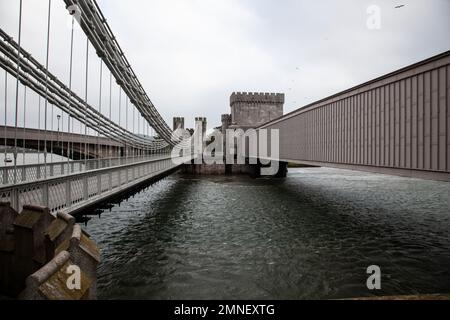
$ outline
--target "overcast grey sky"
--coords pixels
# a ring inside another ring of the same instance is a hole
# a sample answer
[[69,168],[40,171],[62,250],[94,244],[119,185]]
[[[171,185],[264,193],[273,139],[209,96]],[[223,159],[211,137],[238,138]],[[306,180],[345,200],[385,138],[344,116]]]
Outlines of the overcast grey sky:
[[[316,100],[450,49],[450,0],[444,0],[343,0],[339,1],[263,0],[97,0],[120,44],[148,94],[169,125],[173,116],[184,116],[188,126],[192,126],[194,116],[207,116],[210,126],[219,125],[221,113],[229,113],[229,96],[233,91],[286,92],[285,113]],[[53,0],[50,70],[67,83],[70,39],[70,30],[67,26],[68,17],[62,0]],[[23,46],[44,64],[45,50],[47,0],[24,0]],[[18,11],[18,0],[0,0],[0,26],[4,30],[17,39]],[[78,30],[75,41],[75,57],[74,90],[84,97],[84,62],[85,38]],[[370,30],[366,23],[369,16],[366,11],[371,4],[381,7],[381,30]],[[91,80],[88,102],[97,108],[99,80]],[[93,79],[98,79],[98,61],[91,49],[92,57],[90,72]],[[30,95],[28,112],[37,112],[37,100]],[[4,72],[0,77],[2,114],[4,95]],[[14,83],[10,78],[10,97],[14,94]],[[403,8],[395,9],[399,4],[405,4]],[[8,118],[12,121],[13,115],[8,113]],[[7,99],[13,103],[13,97]]]

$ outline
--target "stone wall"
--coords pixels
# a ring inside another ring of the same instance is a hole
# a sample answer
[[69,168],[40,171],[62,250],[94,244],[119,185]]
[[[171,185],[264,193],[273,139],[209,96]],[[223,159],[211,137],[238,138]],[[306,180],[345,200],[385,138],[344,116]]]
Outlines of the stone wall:
[[173,131],[177,130],[178,129],[184,129],[185,127],[185,121],[184,117],[174,117],[173,120]]
[[[265,123],[280,117],[283,115],[283,111],[285,95],[281,93],[259,93],[233,92],[230,98],[231,115],[225,113],[221,117],[222,126],[218,128],[226,138],[226,129],[241,129],[246,130],[251,128],[255,128]],[[184,165],[182,169],[182,173],[209,175],[238,174],[245,174],[256,177],[259,176],[260,167],[248,164],[240,165],[233,164],[225,165],[221,165],[215,164],[211,165],[203,164],[199,165],[193,164],[188,165]],[[196,123],[201,122],[206,125],[206,118],[195,118]],[[223,138],[223,150],[226,150],[226,142]],[[284,177],[286,173],[282,170],[279,175]]]
[[227,128],[228,129],[232,122],[231,115],[227,114],[223,114],[222,116],[221,114],[221,124],[222,122],[221,131],[224,136],[225,136],[226,132]]
[[[97,266],[100,261],[100,253],[95,243],[75,222],[74,217],[64,213],[58,213],[56,217],[50,214],[48,208],[33,206],[24,206],[23,211],[19,214],[12,209],[9,203],[0,203],[0,293],[12,298],[47,300],[62,300],[95,299],[97,294]],[[78,267],[80,271],[81,288],[69,289],[66,282],[72,274],[69,269],[73,266]]]
[[240,128],[255,128],[263,124],[280,117],[283,115],[283,109],[285,98],[284,94],[280,93],[258,93],[236,92],[230,96],[231,118],[232,126]]
[[203,117],[196,117],[195,120],[196,128],[195,126],[196,131],[201,124],[202,130],[202,135],[205,136],[207,129],[207,118]]
[[234,175],[238,175],[243,174],[248,175],[252,175],[256,172],[252,165],[244,164],[240,165],[236,164],[232,165],[218,164],[206,165],[208,164],[187,164],[182,166],[182,173],[186,174],[203,175],[223,175],[227,174]]

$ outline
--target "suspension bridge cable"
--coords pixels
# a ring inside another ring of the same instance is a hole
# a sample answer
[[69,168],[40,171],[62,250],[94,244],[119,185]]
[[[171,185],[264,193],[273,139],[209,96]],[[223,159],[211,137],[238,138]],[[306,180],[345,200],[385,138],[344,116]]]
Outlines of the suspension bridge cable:
[[[38,147],[37,146],[38,156],[38,164],[40,164],[40,143],[41,125],[41,97],[42,96],[38,95],[38,139],[37,143]],[[40,166],[38,166],[38,170],[40,170]],[[39,174],[40,176],[40,173]]]
[[[102,111],[102,86],[103,66],[103,62],[100,58],[100,74],[99,93],[99,114],[97,118],[97,122],[98,129],[100,126],[100,115]],[[100,136],[100,132],[101,131],[97,130],[97,157],[98,161],[97,168],[99,168],[100,160],[100,142],[99,138]]]
[[47,39],[46,58],[46,62],[45,85],[45,91],[44,114],[44,178],[47,178],[47,126],[48,118],[47,120],[48,106],[48,77],[49,57],[50,35],[51,12],[51,0],[49,0],[48,3],[48,10],[47,33]]
[[[147,138],[149,138],[149,126],[148,122],[146,122],[147,132]],[[149,154],[149,148],[151,147],[148,146],[146,147],[147,151],[147,157]]]
[[[58,122],[57,141],[57,148],[59,149],[61,158],[61,162],[63,161],[64,153],[64,134],[63,136],[64,130],[64,117],[65,113],[64,110],[60,109],[60,114],[56,116],[58,117],[59,115]],[[59,118],[61,121],[61,127],[59,127]],[[64,170],[62,167],[62,172],[63,174]]]
[[[73,59],[74,37],[74,15],[75,11],[69,13],[73,14],[72,15],[71,28],[70,55],[69,70],[69,82],[70,98],[72,98],[72,87],[73,65]],[[72,130],[70,127],[70,120],[71,116],[68,112],[68,148],[67,153],[68,169],[69,171],[70,162],[70,158],[69,154],[70,150],[70,140],[72,140],[72,151],[71,156],[73,160],[73,149],[74,145],[73,128],[74,119],[72,119]],[[71,107],[69,103],[69,111]],[[72,139],[69,138],[72,136]]]
[[[19,77],[17,77],[16,80],[16,88],[15,115],[15,119],[14,142],[14,184],[18,183],[17,182],[17,138],[18,116],[18,112],[19,90]],[[22,0],[20,0],[19,9],[19,24],[18,41],[19,47],[17,57],[17,73],[19,73],[20,65],[21,42],[22,12]]]
[[[137,134],[140,135],[140,119],[139,117],[140,115],[138,111],[136,120],[137,122]],[[137,157],[141,156],[140,155],[140,148],[138,148],[137,153]]]
[[4,121],[5,125],[4,130],[4,163],[6,163],[7,159],[7,127],[7,99],[8,93],[7,95],[8,87],[8,73],[5,69],[5,110]]
[[[143,116],[141,117],[142,123],[142,136],[145,136],[144,122],[143,118],[144,120]],[[141,148],[141,157],[145,156],[144,155],[144,148],[145,147]]]
[[25,165],[25,156],[26,132],[26,112],[27,94],[27,88],[28,87],[24,86],[24,100],[23,104],[24,108],[23,123],[23,137],[22,141],[23,155],[23,165]]
[[[59,148],[61,154],[61,158],[62,157],[64,156],[63,143],[64,122],[64,112],[61,108],[60,110],[60,114],[61,115],[57,115],[58,120],[57,142],[57,148]],[[61,127],[59,127],[59,119],[61,120]],[[62,162],[62,158],[61,159]],[[59,118],[58,117],[59,116]]]
[[53,104],[51,104],[51,115],[50,117],[51,121],[50,126],[51,124],[51,132],[50,149],[50,160],[51,164],[53,162],[54,146],[54,111],[55,105]]
[[[149,127],[149,136],[152,141],[153,141],[152,128],[151,124]],[[153,148],[151,145],[150,147],[150,155],[154,154],[153,153],[152,150],[153,152]]]
[[[144,109],[139,111],[142,111],[144,116],[146,120],[153,121],[153,115],[151,114],[157,111],[154,108],[151,104],[147,106],[149,110]],[[133,104],[138,103],[139,107],[139,109],[141,109],[142,99],[146,101],[148,97],[142,97],[142,98],[139,96],[139,92],[137,92],[133,90],[134,91],[133,93],[135,94],[132,94],[133,98],[134,99],[130,100]],[[128,79],[127,75],[121,74],[120,74],[116,77],[120,78],[117,80],[120,81],[122,85],[122,89],[128,94],[129,93],[129,89],[124,87],[123,83],[124,79]],[[123,56],[123,60],[122,58],[121,61],[122,63],[122,59],[125,64],[125,66],[124,66],[127,70],[130,69],[130,73],[132,71],[130,68],[128,63],[127,63],[125,58]],[[58,108],[63,107],[58,103],[54,103],[53,108],[55,107]],[[116,73],[116,68],[112,66],[113,70],[113,75],[117,74]],[[89,12],[88,7],[87,9],[83,7],[84,10],[83,11],[88,14]],[[47,102],[51,103],[55,102],[51,97]],[[162,128],[158,125],[161,124],[157,121],[158,132]],[[104,62],[108,64],[108,67],[112,67],[110,65],[110,61],[105,62],[104,60]],[[90,39],[92,44],[95,46],[97,45],[98,47],[98,43],[92,43],[92,39]],[[55,80],[51,77],[51,74],[49,74],[49,78],[53,81]],[[159,141],[155,143],[157,144],[161,144],[163,142]],[[114,48],[118,44],[114,41]],[[52,92],[52,88],[49,88],[49,95],[51,90]],[[42,74],[44,74],[44,70],[46,69],[39,69],[43,71]],[[89,19],[85,19],[85,24],[87,20],[91,21]],[[89,33],[89,37],[93,34]],[[37,88],[33,87],[33,91]],[[95,20],[93,24],[96,24]],[[148,119],[150,116],[152,119]],[[51,120],[55,121],[55,118]],[[90,124],[91,126],[92,124],[92,120]],[[52,125],[54,125],[54,122],[52,122]],[[63,111],[67,112],[65,109]],[[82,23],[82,26],[87,27],[83,25]],[[96,27],[98,26],[94,26],[94,28]],[[94,33],[96,29],[94,29]],[[138,100],[137,102],[134,100]],[[70,107],[74,107],[73,105]],[[48,118],[47,116],[47,120],[48,122]],[[74,116],[73,113],[72,116]],[[22,63],[23,65],[23,60]]]
[[[125,108],[126,112],[126,130],[128,130],[128,98],[126,95],[126,104]],[[127,142],[125,142],[125,158],[128,159],[128,149]]]
[[[111,121],[112,117],[112,74],[110,71],[109,88],[109,118]],[[112,139],[110,136],[110,143],[108,147],[109,151],[110,167],[112,163]]]
[[[119,89],[119,122],[119,126],[121,126],[121,98],[122,90],[120,86]],[[118,155],[119,159],[121,157],[121,153],[120,146],[118,146]]]
[[54,140],[53,131],[53,120],[54,110],[54,106],[55,105],[51,104],[50,115],[50,151],[50,163],[53,163],[53,138]]
[[88,134],[87,129],[87,107],[88,95],[88,91],[89,61],[89,39],[90,38],[86,37],[86,59],[85,90],[85,102],[84,123],[84,136],[85,143],[84,146],[85,147],[84,158],[85,170],[87,170],[87,151],[88,153],[87,144],[87,137]]
[[[69,92],[69,89],[62,84],[55,76],[48,72],[49,81],[48,84],[49,103],[53,103],[57,107],[62,109],[67,112],[72,111],[67,108],[68,104],[72,105],[73,111],[71,115],[78,120],[82,121],[85,108],[85,101],[73,92]],[[44,97],[45,95],[44,85],[45,81],[45,66],[38,64],[32,57],[28,56],[26,51],[22,49],[22,54],[29,58],[21,58],[21,62],[20,81],[26,84],[30,88],[39,94]],[[101,116],[102,123],[105,127],[101,127],[101,131],[114,139],[117,134],[117,140],[127,141],[131,140],[138,145],[150,143],[149,141],[141,136],[135,135],[121,127],[107,117]],[[18,46],[15,42],[9,41],[10,47],[4,42],[0,42],[0,50],[8,55],[11,59],[15,59]],[[98,125],[94,119],[99,112],[88,104],[88,126],[94,128]],[[6,58],[0,58],[0,65],[8,70],[8,73],[17,76],[14,65],[6,62]],[[0,36],[4,39],[9,39],[5,33],[0,28]],[[156,144],[164,144],[161,139],[156,142]],[[71,100],[69,97],[70,93],[75,98]],[[31,80],[28,75],[32,76]]]

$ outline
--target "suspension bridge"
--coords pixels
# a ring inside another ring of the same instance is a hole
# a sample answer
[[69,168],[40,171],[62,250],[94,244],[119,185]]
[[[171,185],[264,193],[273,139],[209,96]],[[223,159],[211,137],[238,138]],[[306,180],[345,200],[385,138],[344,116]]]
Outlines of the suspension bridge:
[[[174,118],[173,130],[167,124],[143,87],[95,0],[46,0],[46,15],[37,16],[45,26],[45,37],[33,39],[45,53],[37,59],[24,43],[24,8],[33,4],[19,0],[17,4],[17,30],[0,30],[0,66],[4,72],[3,91],[3,122],[0,126],[0,140],[4,161],[0,166],[0,290],[9,296],[30,299],[87,299],[96,297],[97,266],[100,261],[100,253],[94,241],[75,222],[73,215],[108,199],[174,172],[197,156],[191,144],[181,140],[184,135],[174,135],[174,130],[184,126],[184,118]],[[272,150],[273,144],[279,142],[279,156],[257,154],[258,163],[231,168],[228,163],[209,167],[204,171],[230,173],[260,170],[267,159],[280,163],[278,177],[285,175],[288,162],[450,181],[450,50],[443,53],[323,99],[283,116],[284,94],[234,92],[230,99],[231,114],[222,115],[222,133],[229,129],[274,130],[280,141],[270,141],[266,148]],[[73,264],[81,267],[82,290],[72,291],[66,289],[67,268]],[[67,41],[56,40],[55,30],[67,30]],[[188,154],[172,155],[181,142]],[[70,21],[69,28],[59,19],[55,19],[56,13]],[[202,171],[206,164],[191,165],[192,171]],[[36,158],[29,164],[26,159],[31,149]],[[197,118],[195,122],[205,124],[206,118]],[[199,141],[203,148],[207,141]],[[207,135],[203,126],[203,138]]]
[[[0,168],[0,201],[11,203],[12,208],[19,211],[28,203],[48,207],[52,213],[59,211],[72,213],[103,200],[151,178],[171,171],[178,167],[171,159],[170,154],[177,141],[173,140],[171,129],[163,119],[138,79],[97,3],[92,0],[64,0],[64,13],[71,21],[64,75],[57,76],[51,69],[51,49],[61,45],[52,41],[53,30],[65,27],[52,22],[54,17],[52,1],[48,1],[47,16],[42,18],[46,25],[46,34],[40,46],[45,49],[45,61],[39,61],[22,45],[23,11],[23,0],[18,5],[17,38],[13,38],[4,29],[0,30],[0,64],[4,72],[4,124],[0,128],[5,160],[11,163]],[[450,114],[449,100],[450,90],[449,76],[450,54],[449,51],[321,100],[283,116],[281,111],[285,96],[269,94],[238,93],[231,96],[232,115],[222,115],[223,127],[251,127],[259,129],[277,129],[280,134],[280,157],[272,160],[281,161],[283,169],[288,162],[403,175],[429,179],[450,180]],[[26,148],[38,152],[36,164],[25,164]],[[54,155],[65,156],[65,161],[54,161]],[[7,152],[7,147],[12,151],[12,159]],[[84,54],[75,54],[75,49]]]
[[[60,211],[72,213],[133,187],[138,184],[171,171],[177,167],[171,160],[170,152],[175,143],[172,139],[172,131],[163,119],[143,88],[109,26],[96,1],[64,1],[67,17],[71,20],[69,52],[65,83],[50,70],[51,49],[60,44],[51,42],[54,30],[65,27],[54,23],[55,8],[49,0],[46,21],[46,36],[41,43],[45,49],[45,62],[38,61],[22,44],[23,34],[23,12],[25,3],[21,0],[18,4],[18,20],[17,39],[0,29],[0,64],[4,72],[4,124],[0,128],[4,150],[5,165],[0,168],[0,201],[10,203],[12,208],[19,212],[28,204],[46,206],[53,213]],[[77,92],[74,88],[74,66],[84,63],[83,88]],[[25,162],[26,152],[29,148],[37,152],[37,163],[29,164]],[[85,40],[81,44],[74,35],[80,28]],[[96,101],[89,100],[89,91],[96,87]],[[74,53],[77,46],[85,51],[84,57],[78,57]],[[65,161],[54,161],[55,154],[65,157]],[[95,77],[90,71],[97,69]],[[7,150],[13,151],[11,157]]]

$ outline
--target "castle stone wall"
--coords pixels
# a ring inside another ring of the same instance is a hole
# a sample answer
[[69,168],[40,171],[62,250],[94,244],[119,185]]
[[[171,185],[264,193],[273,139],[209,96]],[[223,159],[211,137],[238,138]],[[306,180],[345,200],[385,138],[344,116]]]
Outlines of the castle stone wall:
[[257,93],[235,92],[230,96],[231,116],[232,128],[255,128],[265,123],[283,116],[283,108],[285,99],[285,95],[281,93]]

